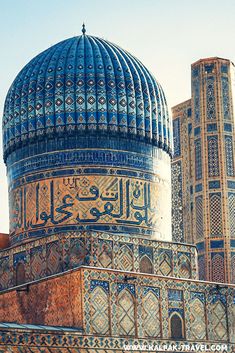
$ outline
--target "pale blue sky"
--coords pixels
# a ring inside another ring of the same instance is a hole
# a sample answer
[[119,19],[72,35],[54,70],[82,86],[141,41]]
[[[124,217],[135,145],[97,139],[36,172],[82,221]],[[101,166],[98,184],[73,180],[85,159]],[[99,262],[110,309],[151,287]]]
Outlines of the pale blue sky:
[[[81,23],[86,22],[87,33],[107,39],[117,44],[139,58],[153,73],[157,79],[162,85],[168,99],[168,105],[171,106],[190,98],[190,64],[199,59],[211,56],[225,57],[235,62],[235,0],[122,0],[116,1],[100,0],[0,0],[0,110],[2,114],[5,96],[12,81],[21,68],[33,57],[46,48],[66,38],[81,34]],[[8,231],[7,187],[4,164],[0,152],[0,205],[1,209],[0,224],[0,232]]]

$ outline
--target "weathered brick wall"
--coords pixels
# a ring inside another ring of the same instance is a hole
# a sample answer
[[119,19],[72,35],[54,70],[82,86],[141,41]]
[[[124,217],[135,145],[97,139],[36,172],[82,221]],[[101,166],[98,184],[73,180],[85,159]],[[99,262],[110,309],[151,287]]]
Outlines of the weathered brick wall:
[[28,291],[11,290],[1,294],[0,297],[0,321],[7,322],[12,322],[34,324],[41,324],[59,326],[65,326],[82,327],[82,317],[81,294],[82,287],[81,278],[81,271],[77,270],[76,272],[67,273],[57,277],[51,278],[29,285]]
[[4,249],[8,247],[9,247],[9,234],[4,233],[0,233],[0,250]]

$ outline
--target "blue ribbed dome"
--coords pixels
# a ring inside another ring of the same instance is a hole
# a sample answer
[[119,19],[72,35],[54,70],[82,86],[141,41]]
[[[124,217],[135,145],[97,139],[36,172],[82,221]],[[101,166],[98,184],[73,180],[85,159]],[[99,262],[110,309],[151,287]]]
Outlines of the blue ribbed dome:
[[91,36],[81,35],[63,41],[53,46],[32,59],[20,72],[11,86],[6,99],[4,112],[3,127],[4,154],[5,158],[24,143],[53,136],[57,137],[69,133],[74,134],[91,132],[125,136],[136,139],[143,139],[170,152],[172,145],[171,128],[164,94],[161,87],[145,67],[145,66],[127,52],[115,45],[102,39]]

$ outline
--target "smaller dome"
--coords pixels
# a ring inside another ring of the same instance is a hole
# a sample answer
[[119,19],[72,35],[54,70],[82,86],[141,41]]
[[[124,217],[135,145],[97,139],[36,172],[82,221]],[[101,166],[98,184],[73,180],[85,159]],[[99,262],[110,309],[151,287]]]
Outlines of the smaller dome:
[[105,133],[124,136],[133,139],[141,139],[160,147],[170,153],[172,149],[171,124],[169,120],[165,97],[161,87],[143,64],[124,50],[109,42],[93,36],[81,35],[63,41],[51,47],[34,58],[23,68],[14,81],[7,95],[4,112],[3,127],[4,156],[5,160],[12,151],[16,150],[25,143],[60,136],[64,134]]

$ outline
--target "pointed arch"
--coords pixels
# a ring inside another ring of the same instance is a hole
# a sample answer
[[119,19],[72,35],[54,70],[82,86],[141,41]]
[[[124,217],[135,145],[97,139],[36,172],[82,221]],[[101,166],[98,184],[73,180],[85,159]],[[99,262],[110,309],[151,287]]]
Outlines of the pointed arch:
[[112,268],[113,266],[113,246],[111,241],[103,240],[102,239],[99,243],[97,258],[98,258],[98,265],[105,268]]
[[119,267],[119,269],[127,271],[133,271],[133,262],[134,264],[133,252],[126,243],[120,247],[118,255]]
[[227,316],[226,308],[226,304],[224,304],[220,299],[218,300],[212,304],[212,308],[211,321],[212,329],[214,336],[213,338],[216,340],[227,340],[228,336],[228,330],[226,318]]
[[212,281],[217,282],[223,282],[225,281],[224,264],[224,259],[222,255],[223,254],[217,253],[212,258]]
[[172,274],[173,267],[172,264],[172,260],[171,253],[170,253],[166,251],[162,251],[160,254],[159,259],[159,271],[161,275],[166,276],[171,276]]
[[191,278],[191,265],[189,259],[186,255],[181,255],[179,259],[178,265],[179,267],[179,277],[182,278]]
[[149,289],[142,299],[143,317],[143,321],[144,335],[147,337],[161,337],[161,321],[160,304],[158,296],[154,292],[153,290]]
[[16,267],[16,285],[20,285],[26,282],[26,278],[25,267],[24,263],[20,262],[19,262]]
[[97,286],[92,292],[91,294],[90,301],[91,305],[90,310],[91,320],[92,332],[96,334],[98,334],[105,335],[110,333],[109,314],[109,298],[108,294],[101,286]]
[[152,262],[147,255],[145,255],[141,258],[140,263],[140,272],[147,273],[154,273],[153,264]]
[[200,299],[196,297],[191,301],[190,306],[190,317],[191,327],[190,331],[191,335],[191,338],[196,340],[198,339],[205,340],[206,338],[206,325],[205,308],[204,304]]
[[182,318],[180,314],[176,312],[173,312],[170,317],[170,338],[175,339],[183,339],[184,337],[184,323]]
[[133,296],[129,290],[128,288],[124,288],[118,295],[118,320],[119,332],[120,336],[134,336],[135,334],[135,301]]

